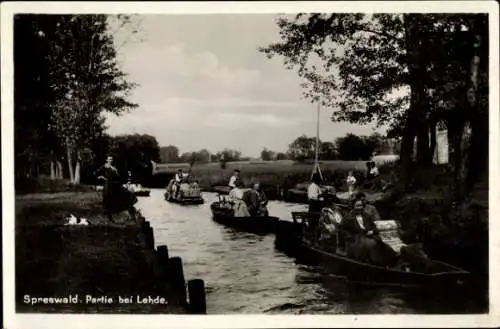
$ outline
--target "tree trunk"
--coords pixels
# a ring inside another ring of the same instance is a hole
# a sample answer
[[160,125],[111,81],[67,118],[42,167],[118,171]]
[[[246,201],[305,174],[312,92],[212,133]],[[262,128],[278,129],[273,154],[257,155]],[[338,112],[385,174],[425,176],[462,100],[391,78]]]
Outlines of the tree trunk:
[[80,153],[77,149],[76,152],[76,161],[74,173],[74,180],[73,182],[76,186],[76,184],[80,184],[80,178],[81,164],[80,166],[81,161],[80,157]]
[[54,160],[51,160],[50,163],[50,178],[51,180],[55,180],[56,178],[56,168]]
[[431,121],[429,125],[430,141],[430,152],[429,150],[431,164],[434,159],[436,151],[437,142],[437,138],[436,134],[437,134],[436,130],[437,128],[437,124],[435,121]]
[[464,158],[465,152],[465,140],[464,136],[465,128],[465,121],[463,117],[457,113],[448,122],[449,150],[450,164],[453,175],[453,184],[452,189],[453,197],[456,202],[462,201],[465,196],[465,173],[466,171]]
[[[420,46],[421,38],[419,32],[419,27],[414,14],[404,14],[404,24],[406,36],[406,46],[408,62],[409,77],[411,92],[411,96],[410,107],[407,114],[406,121],[404,129],[400,155],[402,175],[401,184],[403,184],[405,190],[409,188],[412,178],[413,171],[411,169],[414,144],[415,137],[419,128],[419,118],[423,115],[422,110],[423,96],[424,88],[422,78],[424,72],[420,60]],[[419,144],[423,144],[422,139]]]
[[67,142],[66,146],[67,156],[67,161],[69,173],[69,179],[71,183],[74,181],[74,174],[72,162],[72,154],[70,146],[68,142]]
[[63,173],[63,168],[62,163],[58,160],[56,160],[56,178],[58,179],[62,179],[64,178]]
[[487,38],[488,30],[487,18],[483,17],[479,17],[474,19],[472,27],[473,37],[473,52],[471,57],[470,74],[470,87],[468,99],[471,113],[470,118],[471,130],[467,179],[466,185],[468,191],[472,190],[476,182],[482,175],[488,171],[489,151],[489,137],[488,98],[488,67],[489,63],[487,59],[489,54]]
[[430,152],[429,133],[429,125],[423,119],[419,120],[417,136],[417,164],[420,166],[428,166],[432,159]]

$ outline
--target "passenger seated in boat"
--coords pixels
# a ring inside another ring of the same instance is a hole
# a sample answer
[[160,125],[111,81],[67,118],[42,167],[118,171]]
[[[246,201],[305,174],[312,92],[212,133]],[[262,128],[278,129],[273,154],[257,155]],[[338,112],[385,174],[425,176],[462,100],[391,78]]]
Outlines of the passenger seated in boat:
[[372,217],[374,221],[378,221],[382,219],[381,218],[376,208],[376,207],[369,203],[364,192],[358,192],[355,197],[355,200],[360,200],[363,202],[364,206],[363,211],[367,214]]
[[243,199],[246,203],[248,207],[248,210],[251,216],[267,216],[267,206],[268,200],[265,194],[262,190],[259,183],[254,183],[253,188],[245,192]]
[[240,178],[239,179],[240,170],[237,169],[233,171],[233,176],[231,176],[228,186],[231,188],[235,188],[236,186],[236,180],[237,182]]
[[321,212],[318,224],[318,229],[316,237],[317,242],[324,251],[334,252],[336,251],[337,243],[337,232],[342,222],[343,218],[339,207],[335,204],[335,200],[333,196],[327,195],[325,198],[324,207]]
[[322,208],[323,204],[322,191],[320,187],[321,181],[321,177],[318,173],[314,173],[312,179],[312,181],[308,188],[307,193],[309,205],[309,212],[320,212]]
[[346,181],[348,189],[348,193],[350,197],[353,195],[355,187],[357,181],[352,171],[349,171],[348,174]]
[[229,196],[229,197],[233,204],[234,217],[249,217],[250,215],[248,208],[246,204],[243,200],[244,191],[242,189],[242,184],[240,180],[236,180],[235,185],[235,187],[230,191]]
[[364,211],[364,205],[363,201],[358,199],[354,201],[354,207],[350,214],[346,216],[342,223],[342,228],[349,233],[347,243],[347,255],[352,258],[358,261],[385,267],[393,265],[397,260],[397,256],[395,252],[380,239],[373,217]]

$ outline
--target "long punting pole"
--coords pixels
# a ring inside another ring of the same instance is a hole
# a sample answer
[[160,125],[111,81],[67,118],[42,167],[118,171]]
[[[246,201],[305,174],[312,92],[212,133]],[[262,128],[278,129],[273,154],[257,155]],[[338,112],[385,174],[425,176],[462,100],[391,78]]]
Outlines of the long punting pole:
[[322,179],[323,179],[319,164],[319,147],[320,149],[319,140],[319,126],[320,108],[320,104],[318,101],[317,108],[317,132],[316,137],[315,156],[315,161],[314,168],[312,174],[313,174],[316,172],[318,172],[321,178]]

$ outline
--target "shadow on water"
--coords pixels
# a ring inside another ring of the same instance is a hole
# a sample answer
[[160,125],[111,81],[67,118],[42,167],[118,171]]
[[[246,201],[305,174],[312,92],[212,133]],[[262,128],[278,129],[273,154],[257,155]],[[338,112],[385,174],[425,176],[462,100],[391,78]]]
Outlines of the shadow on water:
[[[150,198],[140,198],[138,205],[145,217],[149,219],[155,230],[155,240],[157,244],[167,244],[171,255],[183,257],[185,278],[203,278],[206,285],[208,314],[255,313],[284,314],[365,314],[390,313],[445,313],[480,312],[479,303],[468,296],[455,292],[439,293],[432,291],[386,287],[368,286],[350,283],[344,278],[325,273],[321,267],[301,262],[276,249],[273,235],[259,235],[237,231],[214,222],[211,217],[210,204],[217,199],[214,193],[204,193],[205,203],[201,205],[185,206],[165,202],[162,189],[152,189]],[[290,211],[304,210],[306,206],[272,201],[269,206],[271,214],[279,217],[284,220],[291,220]]]

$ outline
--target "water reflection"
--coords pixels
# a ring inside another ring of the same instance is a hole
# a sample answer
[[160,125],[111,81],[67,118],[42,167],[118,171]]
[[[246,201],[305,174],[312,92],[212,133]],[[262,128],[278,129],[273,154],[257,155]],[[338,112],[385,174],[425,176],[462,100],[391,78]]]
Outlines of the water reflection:
[[[295,259],[274,248],[274,235],[258,235],[237,231],[223,226],[211,220],[210,203],[217,199],[215,194],[204,192],[205,204],[186,207],[164,201],[162,189],[152,189],[150,198],[140,198],[138,205],[145,217],[149,219],[155,231],[155,240],[157,244],[167,244],[171,255],[183,257],[185,278],[201,278],[205,280],[207,296],[207,313],[212,314],[247,313],[294,314],[308,313],[333,314],[406,313],[440,313],[449,310],[459,312],[472,311],[465,301],[469,298],[453,296],[438,296],[432,292],[427,297],[422,291],[400,290],[392,288],[369,287],[350,284],[343,278],[321,272],[323,268],[296,263]],[[270,202],[269,206],[270,214],[291,221],[291,211],[305,210],[307,206],[277,202]]]

